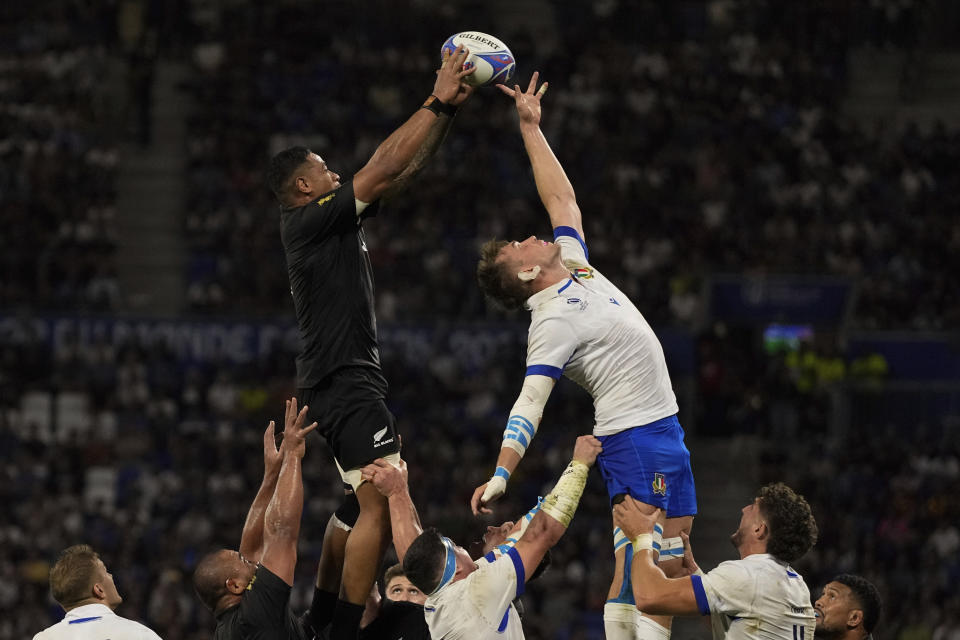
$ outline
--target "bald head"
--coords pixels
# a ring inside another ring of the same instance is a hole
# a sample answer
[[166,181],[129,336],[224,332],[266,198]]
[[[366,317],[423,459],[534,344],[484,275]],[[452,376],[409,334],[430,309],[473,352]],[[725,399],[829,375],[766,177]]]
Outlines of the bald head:
[[255,565],[244,560],[237,550],[222,549],[208,554],[202,558],[194,572],[193,578],[194,586],[198,596],[207,608],[216,614],[219,609],[225,608],[224,599],[233,596],[239,597],[244,587],[250,582],[256,569]]

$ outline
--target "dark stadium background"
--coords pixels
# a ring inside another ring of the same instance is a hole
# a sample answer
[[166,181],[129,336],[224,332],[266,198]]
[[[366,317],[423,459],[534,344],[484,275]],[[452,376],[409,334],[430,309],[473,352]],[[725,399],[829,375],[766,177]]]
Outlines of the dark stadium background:
[[[2,3],[0,17],[0,638],[28,638],[62,615],[47,593],[47,571],[61,548],[85,541],[100,551],[126,600],[118,613],[145,622],[167,640],[209,638],[215,624],[191,592],[190,575],[198,556],[214,545],[234,546],[261,474],[260,433],[292,392],[296,338],[274,203],[261,178],[269,154],[293,141],[307,141],[344,177],[356,172],[382,138],[418,107],[431,89],[440,43],[460,29],[494,33],[511,45],[524,83],[535,68],[550,82],[542,126],[576,188],[595,265],[628,293],[658,331],[666,351],[693,457],[701,511],[694,528],[693,547],[705,569],[734,555],[727,539],[756,488],[782,479],[808,496],[820,526],[821,542],[797,565],[814,594],[836,572],[859,572],[878,584],[887,608],[878,639],[955,640],[960,636],[960,439],[960,178],[960,8],[951,0],[471,1],[44,0]],[[462,110],[445,145],[413,189],[365,226],[376,272],[383,359],[422,518],[464,542],[482,530],[466,506],[472,489],[488,477],[523,370],[526,317],[493,312],[482,301],[472,275],[481,240],[549,234],[507,99],[484,89]],[[601,638],[601,612],[611,571],[611,536],[604,489],[594,475],[572,527],[554,552],[554,566],[526,595],[526,638]],[[552,485],[578,435],[593,425],[587,394],[563,381],[497,515],[514,518]],[[307,496],[294,607],[305,607],[326,520],[337,504],[337,476],[327,449],[316,439],[306,455]],[[708,636],[696,623],[676,624],[675,639]]]

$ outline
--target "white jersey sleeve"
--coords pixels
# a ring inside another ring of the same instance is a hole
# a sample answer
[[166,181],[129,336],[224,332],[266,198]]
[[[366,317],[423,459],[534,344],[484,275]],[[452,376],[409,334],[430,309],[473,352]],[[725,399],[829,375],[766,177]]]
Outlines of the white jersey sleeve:
[[583,239],[576,229],[568,226],[558,226],[554,228],[554,242],[561,247],[561,259],[565,266],[572,271],[578,267],[587,267],[589,263],[589,253],[586,245]]
[[691,576],[699,610],[702,615],[719,614],[736,615],[746,610],[754,598],[755,581],[746,566],[735,561],[728,561],[721,564],[704,576]]
[[536,319],[532,322],[529,330],[526,368],[526,375],[543,375],[557,380],[562,376],[564,367],[573,355],[578,344],[578,339],[573,329],[567,320],[561,317],[548,316],[541,319]]
[[704,576],[691,576],[695,596],[700,613],[711,616],[711,626],[716,640],[813,640],[815,619],[808,589],[801,576],[784,563],[778,561],[768,554],[754,554],[743,559],[725,562]]

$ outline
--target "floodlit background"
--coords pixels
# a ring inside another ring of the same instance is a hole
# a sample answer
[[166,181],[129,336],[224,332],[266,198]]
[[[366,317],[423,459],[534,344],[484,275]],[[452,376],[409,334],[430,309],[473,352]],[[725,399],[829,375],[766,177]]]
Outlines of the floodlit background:
[[[262,174],[272,152],[305,141],[347,179],[430,92],[442,42],[460,29],[493,33],[511,45],[523,85],[535,69],[552,85],[544,100],[543,129],[576,188],[594,264],[632,298],[657,331],[666,352],[697,479],[700,511],[691,540],[705,570],[735,554],[727,539],[759,485],[782,479],[809,498],[821,529],[820,543],[797,565],[815,596],[834,573],[860,572],[880,587],[887,610],[875,637],[886,640],[956,640],[960,635],[960,423],[960,38],[960,6],[950,0],[456,1],[45,0],[3,3],[0,9],[0,609],[0,638],[28,638],[63,615],[48,595],[47,571],[61,548],[84,541],[99,550],[126,600],[117,613],[145,622],[167,640],[209,638],[215,622],[193,594],[189,576],[199,556],[214,546],[235,546],[262,472],[259,436],[293,391],[297,336],[274,202]],[[485,525],[469,514],[468,497],[491,474],[506,417],[522,381],[527,317],[500,313],[486,306],[472,277],[481,241],[549,234],[508,98],[486,88],[462,109],[442,150],[412,189],[364,227],[375,271],[383,360],[422,519],[465,543]],[[554,551],[554,567],[524,595],[528,639],[601,639],[603,604],[612,571],[612,537],[605,490],[595,473],[569,532]],[[539,433],[497,510],[498,519],[515,518],[552,486],[579,435],[592,427],[592,404],[582,389],[563,381],[551,399]],[[305,509],[294,608],[306,608],[327,517],[338,504],[340,483],[329,451],[317,437],[307,447]],[[709,636],[697,623],[676,624],[676,640]]]

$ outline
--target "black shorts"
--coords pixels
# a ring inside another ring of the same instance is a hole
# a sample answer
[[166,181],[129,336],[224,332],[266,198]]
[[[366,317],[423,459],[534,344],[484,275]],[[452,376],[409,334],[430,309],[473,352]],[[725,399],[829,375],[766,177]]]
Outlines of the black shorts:
[[361,367],[352,367],[339,370],[311,388],[298,390],[299,406],[309,405],[308,424],[314,421],[318,423],[317,431],[325,438],[341,467],[346,471],[360,467],[377,458],[399,452],[399,439],[397,435],[395,418],[384,403],[386,385],[381,372]]

